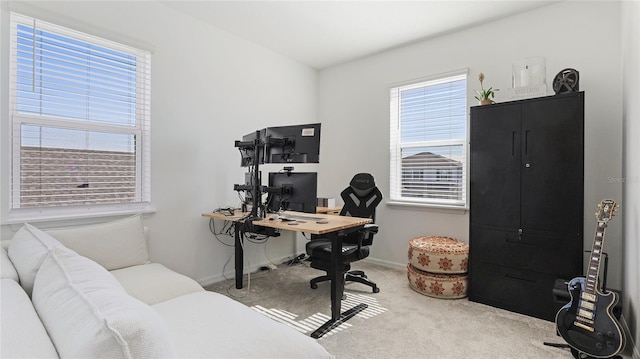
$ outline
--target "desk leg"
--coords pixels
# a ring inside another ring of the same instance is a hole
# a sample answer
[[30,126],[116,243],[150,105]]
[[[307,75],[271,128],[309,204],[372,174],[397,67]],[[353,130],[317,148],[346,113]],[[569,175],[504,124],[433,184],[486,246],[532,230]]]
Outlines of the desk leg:
[[243,286],[242,280],[243,276],[243,251],[242,240],[243,242],[241,231],[242,227],[242,223],[238,221],[234,222],[235,242],[234,246],[235,252],[235,285],[237,289],[241,289]]
[[[366,304],[361,303],[341,314],[341,302],[344,292],[344,276],[341,269],[339,271],[336,266],[334,266],[335,270],[330,273],[329,274],[331,282],[331,319],[325,323],[310,335],[316,339],[321,337],[354,316],[358,313],[367,308]],[[329,237],[332,242],[332,250],[331,257],[333,263],[338,263],[340,260],[342,245],[342,238],[338,234],[338,232],[329,233]]]
[[[330,273],[331,293],[331,307],[332,321],[336,321],[340,318],[341,310],[341,302],[344,291],[344,279],[340,270],[335,270]],[[332,246],[332,254],[331,252],[332,263],[338,263],[340,259],[342,243],[342,238],[335,232],[331,234]],[[334,266],[335,269],[338,266]]]

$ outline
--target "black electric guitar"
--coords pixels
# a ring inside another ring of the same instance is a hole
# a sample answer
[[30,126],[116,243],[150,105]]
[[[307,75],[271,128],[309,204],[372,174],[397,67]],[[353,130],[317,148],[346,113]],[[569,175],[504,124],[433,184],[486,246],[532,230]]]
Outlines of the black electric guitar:
[[556,323],[558,332],[570,346],[579,352],[597,358],[611,358],[624,349],[624,336],[620,325],[611,312],[618,301],[618,295],[614,292],[610,291],[605,294],[600,291],[598,277],[600,262],[607,224],[618,209],[618,205],[612,200],[607,199],[600,202],[596,213],[597,223],[593,245],[586,278],[578,277],[571,280],[567,286],[571,295],[571,302],[560,309],[556,316]]

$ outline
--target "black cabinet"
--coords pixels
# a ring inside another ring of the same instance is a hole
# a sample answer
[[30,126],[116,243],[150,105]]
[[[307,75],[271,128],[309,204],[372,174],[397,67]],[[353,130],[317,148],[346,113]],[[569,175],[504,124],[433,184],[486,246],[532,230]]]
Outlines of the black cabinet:
[[469,299],[475,301],[553,321],[556,313],[552,292],[556,278],[573,278],[582,274],[583,242],[584,152],[584,93],[580,92],[471,108],[470,141],[470,218]]

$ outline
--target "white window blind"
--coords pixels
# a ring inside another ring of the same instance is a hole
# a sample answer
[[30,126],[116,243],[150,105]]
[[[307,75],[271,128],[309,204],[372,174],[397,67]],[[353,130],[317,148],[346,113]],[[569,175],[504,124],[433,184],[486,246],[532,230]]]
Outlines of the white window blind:
[[467,136],[466,71],[431,80],[403,86],[395,87],[390,90],[390,198],[391,202],[419,204],[439,206],[466,207],[466,150]]
[[140,207],[150,204],[150,53],[18,14],[11,13],[11,36],[10,105],[12,134],[11,211],[18,212],[29,209],[38,209],[38,213],[54,212],[63,207],[67,213],[86,213],[89,208],[96,211],[121,208]]

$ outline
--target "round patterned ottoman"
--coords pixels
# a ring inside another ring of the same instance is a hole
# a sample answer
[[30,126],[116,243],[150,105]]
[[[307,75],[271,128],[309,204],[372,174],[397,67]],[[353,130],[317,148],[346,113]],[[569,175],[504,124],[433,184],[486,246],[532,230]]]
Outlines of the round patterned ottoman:
[[467,293],[468,276],[465,274],[447,274],[449,275],[429,273],[422,271],[409,264],[407,266],[407,275],[411,288],[420,293],[432,297],[454,299],[466,297]]
[[466,273],[468,269],[468,262],[469,246],[465,243],[453,238],[438,236],[424,236],[409,240],[408,259],[410,265],[419,270],[431,273],[441,273],[445,274]]

